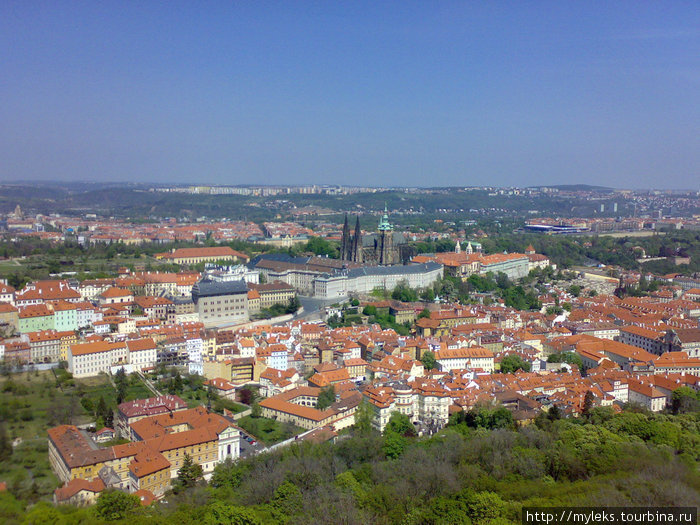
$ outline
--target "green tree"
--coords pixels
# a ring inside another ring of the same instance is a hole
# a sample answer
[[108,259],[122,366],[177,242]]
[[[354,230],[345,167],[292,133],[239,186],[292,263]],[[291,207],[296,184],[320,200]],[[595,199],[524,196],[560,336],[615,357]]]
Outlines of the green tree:
[[201,465],[195,463],[189,454],[185,453],[182,466],[178,471],[178,475],[174,484],[174,489],[187,489],[195,486],[202,477],[203,475],[203,471]]
[[251,405],[251,417],[255,418],[259,418],[262,417],[262,410],[257,401],[253,401]]
[[578,285],[571,285],[567,290],[567,292],[575,297],[579,297],[581,293],[581,287]]
[[584,396],[584,400],[582,412],[583,415],[586,416],[590,413],[594,405],[594,401],[595,399],[593,393],[589,390],[587,390]]
[[116,386],[116,396],[117,404],[121,404],[125,400],[128,388],[128,379],[126,375],[125,371],[122,366],[114,375],[114,382]]
[[435,299],[435,293],[433,289],[431,288],[425,288],[425,289],[421,291],[420,296],[421,300],[428,302],[433,302]]
[[391,414],[385,427],[384,434],[386,435],[393,432],[406,437],[417,435],[416,434],[415,428],[408,416],[397,411],[396,411]]
[[94,508],[95,512],[98,517],[108,521],[113,521],[125,519],[137,508],[141,505],[138,496],[117,490],[107,489],[100,494]]
[[304,250],[312,252],[316,255],[324,255],[333,258],[338,258],[338,252],[337,245],[321,237],[311,237],[306,244]]
[[672,398],[672,410],[674,414],[679,414],[700,411],[700,395],[689,387],[683,386],[673,391]]
[[501,360],[500,369],[501,373],[514,373],[519,370],[529,372],[531,368],[531,364],[523,360],[519,355],[512,354],[505,357]]
[[355,422],[354,427],[359,434],[366,434],[372,431],[372,421],[374,417],[374,411],[371,405],[363,398],[355,413]]
[[4,423],[0,422],[0,462],[4,462],[8,460],[12,456],[13,452],[13,448]]
[[425,308],[419,313],[418,318],[418,319],[425,318],[430,318],[430,311],[426,308]]
[[226,503],[222,501],[215,501],[206,508],[203,521],[204,525],[262,525],[262,521],[257,518],[252,510],[242,506],[232,505]]
[[395,300],[406,302],[414,302],[418,300],[418,297],[416,293],[413,289],[409,287],[407,281],[400,281],[396,286],[392,292],[391,296]]
[[332,384],[327,387],[323,388],[319,394],[317,404],[317,409],[324,410],[332,405],[336,400],[335,388]]
[[301,492],[297,486],[289,481],[285,481],[275,490],[272,501],[272,505],[276,508],[283,514],[288,517],[292,517],[300,514],[303,509],[303,500]]
[[390,433],[385,433],[384,442],[382,449],[385,455],[389,459],[398,459],[403,453],[407,445],[407,441],[405,437],[395,432],[388,432]]
[[467,490],[458,494],[457,499],[462,502],[466,506],[468,514],[474,524],[478,524],[487,523],[492,520],[502,517],[506,509],[506,505],[502,498],[497,494],[489,491],[475,492],[472,490]]
[[98,420],[101,420],[102,424],[107,427],[113,428],[113,410],[107,406],[103,396],[100,396],[97,405],[95,409],[95,415]]
[[576,365],[579,369],[583,369],[583,363],[581,357],[577,354],[573,352],[564,352],[552,354],[547,358],[547,362],[552,363],[566,363]]
[[422,354],[421,360],[426,370],[431,370],[436,369],[437,363],[434,352],[427,351]]
[[414,509],[407,517],[404,521],[404,525],[450,525],[454,524],[465,525],[471,525],[471,520],[467,512],[466,507],[463,502],[445,497],[438,497],[431,500],[427,508],[423,509]]
[[483,406],[478,406],[466,412],[462,411],[452,415],[450,418],[449,424],[453,426],[462,424],[466,424],[468,427],[475,428],[496,429],[500,428],[507,429],[512,429],[514,425],[512,414],[507,408],[500,406],[495,409]]
[[217,464],[213,470],[210,485],[215,488],[229,487],[230,488],[237,488],[241,483],[243,477],[244,469],[242,466],[229,457],[227,457],[224,461]]
[[171,386],[172,394],[181,394],[183,390],[183,381],[179,371],[177,371],[172,381]]
[[24,515],[25,503],[17,499],[14,495],[7,491],[2,491],[0,494],[0,522],[9,523],[19,523],[23,515]]
[[558,420],[561,419],[561,411],[558,407],[558,406],[553,404],[550,408],[547,413],[547,417],[552,421]]

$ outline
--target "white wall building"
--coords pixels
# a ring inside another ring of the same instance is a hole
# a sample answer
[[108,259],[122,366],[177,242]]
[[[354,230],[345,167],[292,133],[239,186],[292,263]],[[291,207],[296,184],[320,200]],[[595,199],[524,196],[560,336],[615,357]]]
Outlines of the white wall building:
[[433,262],[418,264],[386,266],[367,266],[345,270],[332,274],[326,274],[316,277],[313,282],[313,291],[315,296],[326,299],[333,299],[343,297],[353,293],[369,293],[378,288],[392,290],[400,283],[404,282],[411,288],[423,288],[429,286],[443,276],[443,265]]
[[435,357],[440,370],[444,371],[448,371],[456,369],[480,369],[488,373],[494,372],[494,356],[492,351],[482,347],[471,347],[469,348],[442,349],[435,352]]
[[147,368],[155,367],[157,362],[157,346],[152,338],[146,338],[127,341],[127,345],[129,352],[129,363],[134,370],[139,370],[141,371]]
[[95,342],[72,345],[68,353],[68,370],[72,373],[75,378],[96,376],[101,372],[109,373],[112,366],[116,366],[120,364],[128,364],[128,348],[126,343],[122,342],[115,343],[104,341]]

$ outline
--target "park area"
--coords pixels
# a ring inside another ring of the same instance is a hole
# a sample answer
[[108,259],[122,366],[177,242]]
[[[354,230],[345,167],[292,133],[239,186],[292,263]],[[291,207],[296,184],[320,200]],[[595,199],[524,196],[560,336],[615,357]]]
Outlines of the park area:
[[[96,422],[99,418],[97,412],[101,398],[108,409],[115,409],[117,397],[115,388],[106,375],[76,380],[65,369],[43,370],[33,370],[10,374],[6,371],[0,379],[0,481],[4,481],[13,492],[31,501],[50,497],[59,483],[49,466],[47,431],[51,427],[63,424],[83,425]],[[141,379],[134,374],[128,378],[125,401],[149,397],[151,393]]]
[[179,369],[172,367],[170,368],[163,368],[153,373],[149,376],[161,393],[166,394],[177,395],[187,403],[189,408],[204,405],[210,405],[212,410],[219,413],[226,409],[235,414],[248,409],[246,405],[219,396],[214,389],[204,384],[206,380],[202,375],[182,373]]
[[304,431],[305,430],[290,423],[283,423],[272,419],[261,417],[255,417],[251,416],[246,416],[237,421],[237,424],[247,432],[259,440],[267,446],[270,446],[290,438]]

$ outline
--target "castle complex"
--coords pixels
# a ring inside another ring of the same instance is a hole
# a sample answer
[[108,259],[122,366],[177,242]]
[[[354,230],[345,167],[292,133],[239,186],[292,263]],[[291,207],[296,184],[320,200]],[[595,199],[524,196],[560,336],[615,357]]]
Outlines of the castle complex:
[[354,234],[350,234],[348,218],[346,214],[342,234],[340,258],[346,261],[379,265],[388,265],[399,264],[410,257],[403,254],[402,246],[395,245],[393,226],[389,221],[386,205],[384,213],[378,227],[378,234],[373,243],[364,247],[360,225],[359,215],[356,219]]

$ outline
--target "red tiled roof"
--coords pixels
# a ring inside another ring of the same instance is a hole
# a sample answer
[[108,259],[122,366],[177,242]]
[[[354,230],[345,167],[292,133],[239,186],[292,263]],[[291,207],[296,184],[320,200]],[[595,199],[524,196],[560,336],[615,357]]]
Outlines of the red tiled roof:
[[85,491],[96,493],[102,492],[105,488],[103,481],[99,477],[90,482],[83,479],[75,478],[77,479],[71,479],[67,484],[55,490],[55,498],[58,503],[66,501],[80,492]]

